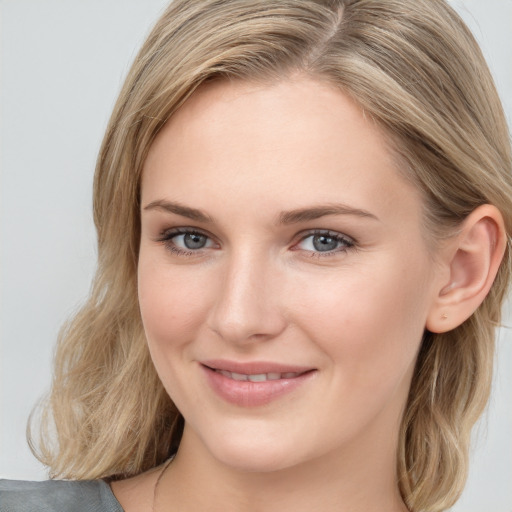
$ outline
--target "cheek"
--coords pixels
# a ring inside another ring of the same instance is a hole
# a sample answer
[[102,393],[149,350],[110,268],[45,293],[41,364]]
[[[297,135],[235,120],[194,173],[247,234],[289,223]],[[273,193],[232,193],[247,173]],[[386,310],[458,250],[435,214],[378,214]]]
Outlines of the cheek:
[[161,261],[152,261],[141,252],[138,271],[138,290],[141,315],[151,358],[162,383],[179,410],[185,410],[190,398],[187,393],[197,397],[200,393],[192,387],[185,391],[181,383],[186,376],[186,370],[193,359],[192,349],[194,340],[198,338],[198,332],[203,322],[205,307],[204,287],[199,284],[204,280],[204,276],[200,277],[189,272],[174,268]]
[[204,288],[201,284],[205,281],[201,272],[187,272],[179,271],[161,262],[153,262],[144,258],[143,252],[139,261],[138,276],[138,288],[140,309],[146,335],[152,354],[157,350],[163,350],[170,351],[186,343],[195,337],[206,308]]
[[417,293],[423,281],[424,268],[419,265],[397,265],[385,260],[378,265],[367,267],[363,273],[354,269],[307,283],[299,284],[296,289],[296,320],[307,334],[339,368],[343,368],[343,375],[364,387],[370,387],[380,380],[392,381],[404,375],[413,363],[423,335],[427,308],[427,294]]

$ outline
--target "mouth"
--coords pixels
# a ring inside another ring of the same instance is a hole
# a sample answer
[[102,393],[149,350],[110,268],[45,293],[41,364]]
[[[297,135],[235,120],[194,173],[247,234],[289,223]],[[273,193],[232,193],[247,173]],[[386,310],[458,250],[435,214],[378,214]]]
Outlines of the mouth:
[[265,405],[276,400],[284,395],[293,392],[309,381],[311,377],[317,373],[316,369],[298,366],[291,366],[278,363],[260,362],[243,363],[217,360],[201,362],[201,365],[210,388],[223,400],[237,406],[250,407]]
[[224,376],[233,380],[239,381],[262,382],[279,380],[284,379],[294,379],[307,372],[274,372],[253,374],[249,374],[233,372],[211,368],[210,369]]

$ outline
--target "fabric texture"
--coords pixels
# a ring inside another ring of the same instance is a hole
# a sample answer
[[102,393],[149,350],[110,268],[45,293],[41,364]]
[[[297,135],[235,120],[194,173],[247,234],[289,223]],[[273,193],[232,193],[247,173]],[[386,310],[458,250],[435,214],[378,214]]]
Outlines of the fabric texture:
[[76,481],[53,480],[40,482],[5,480],[0,480],[0,512],[123,512],[122,508],[112,492],[108,484],[102,480]]

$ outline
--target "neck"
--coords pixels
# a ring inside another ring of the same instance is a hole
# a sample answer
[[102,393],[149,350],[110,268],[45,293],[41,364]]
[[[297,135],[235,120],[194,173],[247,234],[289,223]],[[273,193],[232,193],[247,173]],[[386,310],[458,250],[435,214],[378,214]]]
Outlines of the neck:
[[313,510],[324,512],[406,512],[407,510],[400,497],[396,482],[396,443],[382,442],[378,438],[375,443],[361,442],[341,453],[332,452],[280,470],[262,472],[246,471],[231,467],[214,458],[191,429],[186,426],[178,454],[162,476],[157,489],[154,512],[169,510],[180,512],[192,510],[207,510],[211,512],[281,512],[285,511],[306,512]]

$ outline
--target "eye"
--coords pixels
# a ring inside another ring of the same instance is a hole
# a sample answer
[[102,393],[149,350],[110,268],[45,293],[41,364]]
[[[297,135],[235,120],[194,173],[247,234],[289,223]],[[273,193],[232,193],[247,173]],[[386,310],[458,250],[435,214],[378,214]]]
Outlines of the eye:
[[178,254],[189,255],[194,252],[198,252],[202,249],[210,248],[215,246],[214,242],[210,237],[203,233],[193,229],[181,228],[166,230],[157,241],[163,242],[169,250]]
[[198,233],[191,232],[191,233],[180,234],[172,237],[173,243],[179,247],[191,250],[195,250],[203,248],[207,246],[208,242],[208,236]]
[[296,248],[301,250],[308,251],[314,254],[326,253],[325,255],[342,252],[354,247],[355,243],[352,239],[342,234],[330,231],[316,231],[302,238],[300,242],[296,246]]

